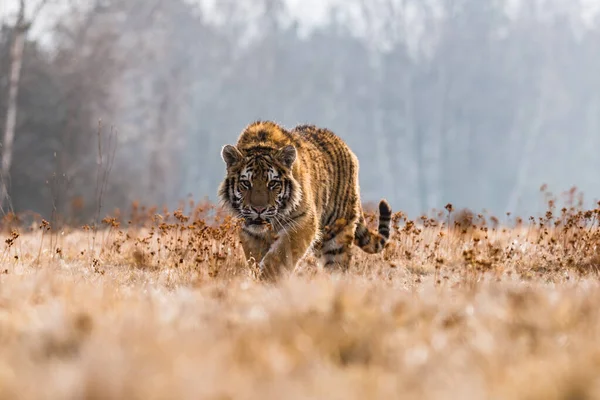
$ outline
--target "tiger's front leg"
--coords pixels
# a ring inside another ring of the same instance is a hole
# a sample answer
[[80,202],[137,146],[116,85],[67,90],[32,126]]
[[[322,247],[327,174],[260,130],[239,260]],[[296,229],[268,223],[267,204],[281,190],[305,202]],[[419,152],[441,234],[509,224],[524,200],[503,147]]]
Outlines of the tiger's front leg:
[[257,233],[247,228],[243,228],[239,235],[241,244],[243,249],[246,261],[253,259],[257,262],[260,262],[268,252],[275,239],[275,235],[271,232]]
[[278,279],[284,270],[288,271],[292,271],[300,259],[305,255],[316,236],[318,228],[316,216],[307,214],[293,221],[293,225],[287,225],[285,230],[278,231],[278,236],[271,246],[269,250],[259,264],[262,272],[261,278],[264,280],[273,281]]

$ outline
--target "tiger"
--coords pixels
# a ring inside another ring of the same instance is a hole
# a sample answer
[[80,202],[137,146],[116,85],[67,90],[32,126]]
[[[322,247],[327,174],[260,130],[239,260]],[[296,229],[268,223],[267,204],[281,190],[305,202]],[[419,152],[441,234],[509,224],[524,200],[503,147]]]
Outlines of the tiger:
[[242,221],[239,237],[246,260],[257,262],[260,279],[276,280],[286,271],[293,271],[299,262],[311,250],[325,271],[346,272],[352,259],[351,246],[356,245],[366,253],[373,254],[381,252],[389,241],[392,210],[386,199],[380,199],[377,232],[367,227],[359,193],[359,163],[356,156],[342,139],[328,129],[309,124],[298,125],[289,131],[275,122],[258,120],[247,125],[238,138],[236,145],[227,144],[222,147],[221,156],[226,166],[226,176],[219,186],[218,195],[222,206]]

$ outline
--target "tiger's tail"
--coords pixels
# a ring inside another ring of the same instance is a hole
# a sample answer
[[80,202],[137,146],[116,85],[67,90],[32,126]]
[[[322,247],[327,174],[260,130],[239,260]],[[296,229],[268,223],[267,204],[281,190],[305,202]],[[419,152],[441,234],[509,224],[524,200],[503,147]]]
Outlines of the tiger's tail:
[[354,243],[364,251],[370,254],[378,253],[382,251],[389,240],[392,210],[388,202],[384,199],[382,199],[379,204],[379,215],[378,228],[377,232],[368,229],[365,223],[364,217],[361,210],[361,215],[356,227]]

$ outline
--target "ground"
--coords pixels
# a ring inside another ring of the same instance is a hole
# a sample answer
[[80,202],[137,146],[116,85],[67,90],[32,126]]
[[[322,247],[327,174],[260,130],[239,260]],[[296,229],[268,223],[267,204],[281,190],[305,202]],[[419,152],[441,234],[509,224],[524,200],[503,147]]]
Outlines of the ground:
[[600,343],[600,295],[597,272],[600,263],[598,210],[552,210],[543,218],[525,221],[508,219],[504,221],[447,209],[431,218],[408,221],[398,212],[391,244],[382,255],[366,255],[355,249],[356,261],[346,275],[331,275],[320,271],[309,257],[290,276],[275,284],[258,283],[241,258],[234,222],[217,215],[214,223],[207,205],[188,213],[146,212],[151,218],[105,219],[101,229],[54,227],[44,222],[29,227],[5,221],[0,288],[0,399],[388,399],[583,399],[600,397]]

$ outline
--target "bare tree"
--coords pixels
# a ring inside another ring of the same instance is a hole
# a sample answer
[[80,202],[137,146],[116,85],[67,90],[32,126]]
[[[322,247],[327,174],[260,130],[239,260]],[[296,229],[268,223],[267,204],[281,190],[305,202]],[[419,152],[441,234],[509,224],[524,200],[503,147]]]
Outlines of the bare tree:
[[9,90],[4,134],[1,153],[2,160],[0,170],[0,210],[4,211],[4,207],[9,204],[8,183],[10,179],[10,170],[12,159],[17,113],[18,110],[17,101],[26,37],[28,31],[39,13],[46,4],[48,0],[43,0],[37,5],[30,19],[25,18],[26,0],[20,0],[19,9],[13,31],[14,36],[11,51],[11,61],[9,81]]

